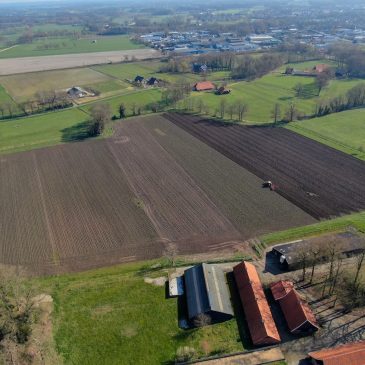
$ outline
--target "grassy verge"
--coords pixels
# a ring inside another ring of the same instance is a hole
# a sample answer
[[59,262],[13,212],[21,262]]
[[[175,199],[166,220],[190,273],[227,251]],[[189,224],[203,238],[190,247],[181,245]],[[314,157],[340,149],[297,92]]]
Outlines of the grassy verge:
[[334,219],[325,221],[311,225],[300,227],[295,228],[283,231],[273,233],[262,236],[261,239],[266,245],[270,245],[275,244],[281,242],[289,241],[306,237],[315,236],[323,234],[332,232],[336,232],[345,230],[350,227],[354,227],[356,229],[360,231],[365,232],[365,212],[360,212]]
[[[178,306],[177,299],[165,299],[165,286],[158,286],[145,282],[146,264],[134,263],[77,274],[37,279],[37,283],[45,292],[49,292],[55,300],[54,325],[54,332],[57,349],[62,355],[66,364],[172,364],[177,350],[181,346],[193,347],[196,352],[196,357],[241,351],[245,348],[241,341],[236,319],[195,330],[181,330],[178,326]],[[146,275],[154,278],[168,275],[167,270],[152,266],[152,262],[147,265],[152,270]]]

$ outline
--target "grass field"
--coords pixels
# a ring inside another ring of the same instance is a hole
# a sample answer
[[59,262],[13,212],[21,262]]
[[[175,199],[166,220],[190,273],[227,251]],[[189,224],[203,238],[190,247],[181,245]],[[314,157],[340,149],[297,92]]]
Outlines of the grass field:
[[[248,110],[245,119],[249,122],[268,122],[272,120],[272,110],[276,102],[281,106],[281,117],[284,117],[286,109],[290,103],[295,103],[299,112],[302,114],[310,115],[314,112],[315,106],[319,100],[326,99],[339,95],[344,94],[352,87],[361,82],[361,80],[333,80],[327,87],[322,90],[318,97],[318,90],[315,83],[315,79],[311,77],[289,76],[285,76],[277,73],[273,73],[250,82],[243,81],[229,84],[228,87],[232,92],[228,95],[218,96],[213,93],[192,93],[191,98],[200,99],[209,107],[211,115],[219,111],[219,107],[221,100],[226,100],[227,104],[232,104],[238,101],[242,101],[247,104]],[[299,97],[295,95],[294,86],[299,83],[303,84],[304,90],[303,94]]]
[[111,83],[115,81],[110,77],[89,68],[79,68],[81,69],[59,70],[4,76],[0,77],[0,83],[14,99],[20,102],[33,98],[38,91],[59,90],[65,89],[74,86],[93,86],[96,84],[107,83]]
[[18,107],[16,103],[14,101],[9,95],[3,86],[0,85],[0,105],[2,106],[0,111],[0,115],[2,116],[6,116],[9,115],[9,111],[7,105],[7,104],[11,104],[16,114],[17,110],[18,112]]
[[[58,55],[76,53],[101,52],[107,51],[126,50],[144,48],[144,45],[135,44],[130,41],[128,36],[110,36],[106,37],[96,36],[92,38],[82,38],[78,39],[64,38],[44,38],[35,40],[32,44],[21,44],[7,50],[0,52],[0,58],[11,58],[37,56],[54,55]],[[96,39],[96,43],[92,42]]]
[[300,239],[306,237],[314,236],[318,236],[322,234],[333,232],[343,231],[348,228],[352,227],[364,233],[365,233],[365,212],[360,212],[338,218],[333,219],[310,225],[277,232],[262,236],[261,239],[265,244],[270,245],[277,243],[283,242],[287,242],[293,240]]
[[77,109],[55,112],[24,118],[0,121],[0,153],[9,153],[23,151],[62,143],[63,135],[62,130],[69,128],[87,120],[87,115],[83,112]]
[[337,113],[322,117],[293,123],[286,125],[288,129],[325,144],[361,159],[365,160],[365,131],[364,127],[365,113],[365,109],[358,109]]
[[[196,330],[182,330],[178,328],[177,317],[177,299],[165,299],[165,287],[156,286],[144,282],[144,271],[153,263],[131,264],[77,274],[38,279],[36,283],[53,296],[55,303],[55,311],[53,316],[55,340],[58,350],[63,356],[65,364],[134,364],[172,364],[177,350],[180,346],[194,347],[198,356],[220,353],[229,353],[244,350],[236,319]],[[145,273],[146,276],[159,277],[168,275],[165,270],[155,270],[152,274]]]

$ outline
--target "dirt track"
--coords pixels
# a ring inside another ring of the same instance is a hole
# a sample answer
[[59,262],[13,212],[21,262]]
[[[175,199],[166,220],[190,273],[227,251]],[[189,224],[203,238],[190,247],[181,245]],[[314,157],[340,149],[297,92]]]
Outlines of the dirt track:
[[30,57],[20,58],[0,59],[0,74],[1,76],[13,74],[18,74],[49,70],[73,68],[92,65],[114,63],[118,63],[122,61],[125,56],[134,57],[139,60],[162,57],[161,56],[160,52],[152,49],[139,49],[135,50],[115,51],[104,52],[84,53],[48,56]]
[[205,120],[198,117],[175,114],[169,114],[165,116],[172,122],[185,130],[264,180],[270,180],[279,187],[275,190],[281,195],[317,219],[326,218],[354,212],[365,209],[365,163],[341,152],[337,151],[319,143],[282,128],[258,127],[247,127]]

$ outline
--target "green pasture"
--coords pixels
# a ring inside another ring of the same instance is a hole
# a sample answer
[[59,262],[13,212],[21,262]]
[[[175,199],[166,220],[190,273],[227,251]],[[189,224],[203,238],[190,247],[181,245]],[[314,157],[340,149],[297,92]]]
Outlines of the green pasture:
[[9,153],[34,149],[62,143],[65,139],[66,135],[70,128],[74,127],[81,124],[87,120],[87,114],[75,108],[69,110],[54,112],[23,118],[0,121],[0,153]]
[[35,94],[40,91],[61,90],[69,88],[73,86],[91,86],[102,83],[115,81],[112,78],[89,68],[76,68],[78,69],[58,70],[20,74],[5,76],[0,76],[0,84],[3,85],[12,97],[19,102],[33,99]]
[[337,149],[361,159],[365,160],[365,109],[357,109],[333,114],[331,114],[326,116],[288,124],[286,128],[334,148]]
[[283,231],[273,233],[265,235],[259,238],[267,245],[272,245],[278,243],[286,242],[307,237],[318,236],[327,233],[344,231],[352,227],[364,233],[365,233],[365,212],[360,212],[329,220],[325,220],[321,222],[306,226],[298,227]]
[[215,354],[244,351],[246,340],[241,338],[236,318],[221,324],[217,324],[198,329],[183,330],[178,327],[178,304],[176,298],[166,299],[164,285],[158,286],[145,282],[145,278],[167,277],[167,270],[159,269],[157,262],[128,264],[71,275],[66,275],[37,279],[37,284],[43,292],[51,294],[54,299],[55,309],[53,316],[54,336],[57,348],[64,360],[64,364],[142,364],[173,364],[177,349],[183,345],[194,349],[197,357]]
[[7,116],[10,114],[8,106],[9,104],[13,110],[13,114],[15,115],[15,114],[19,113],[19,109],[17,105],[9,95],[3,86],[0,85],[0,116]]
[[[36,56],[55,55],[78,53],[101,52],[107,51],[128,50],[143,48],[145,46],[131,42],[128,36],[122,36],[98,36],[87,38],[73,39],[69,37],[53,37],[37,39],[33,43],[27,44],[22,44],[2,52],[0,51],[0,58],[10,58]],[[45,46],[49,47],[46,49],[42,48]],[[96,43],[92,42],[96,39]]]
[[106,103],[110,105],[114,114],[119,116],[119,106],[123,103],[126,109],[126,116],[132,116],[132,105],[135,104],[137,108],[141,108],[141,113],[152,112],[149,108],[152,104],[159,103],[161,100],[161,89],[145,89],[142,90],[123,95],[121,95],[101,100],[100,101],[87,104],[80,108],[87,113],[89,113],[92,106],[99,102],[102,103]]

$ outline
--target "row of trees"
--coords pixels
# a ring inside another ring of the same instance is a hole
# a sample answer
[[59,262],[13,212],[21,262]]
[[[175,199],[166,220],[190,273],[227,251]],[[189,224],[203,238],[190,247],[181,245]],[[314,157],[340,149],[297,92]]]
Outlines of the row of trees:
[[[354,257],[354,261],[350,268],[345,271],[344,258],[341,248],[343,244],[340,241],[332,240],[324,244],[321,242],[317,244],[312,244],[310,248],[304,248],[299,251],[299,255],[302,269],[301,281],[308,281],[311,285],[317,277],[320,281],[321,287],[321,297],[331,296],[335,296],[333,306],[335,306],[338,298],[347,310],[365,305],[365,287],[364,283],[361,279],[361,275],[365,261],[365,240],[363,238],[364,250]],[[320,271],[317,276],[315,271],[326,261],[327,265],[321,267]]]
[[318,117],[351,109],[365,106],[365,82],[357,85],[352,88],[344,95],[337,96],[325,101],[323,101],[316,105],[315,116]]

